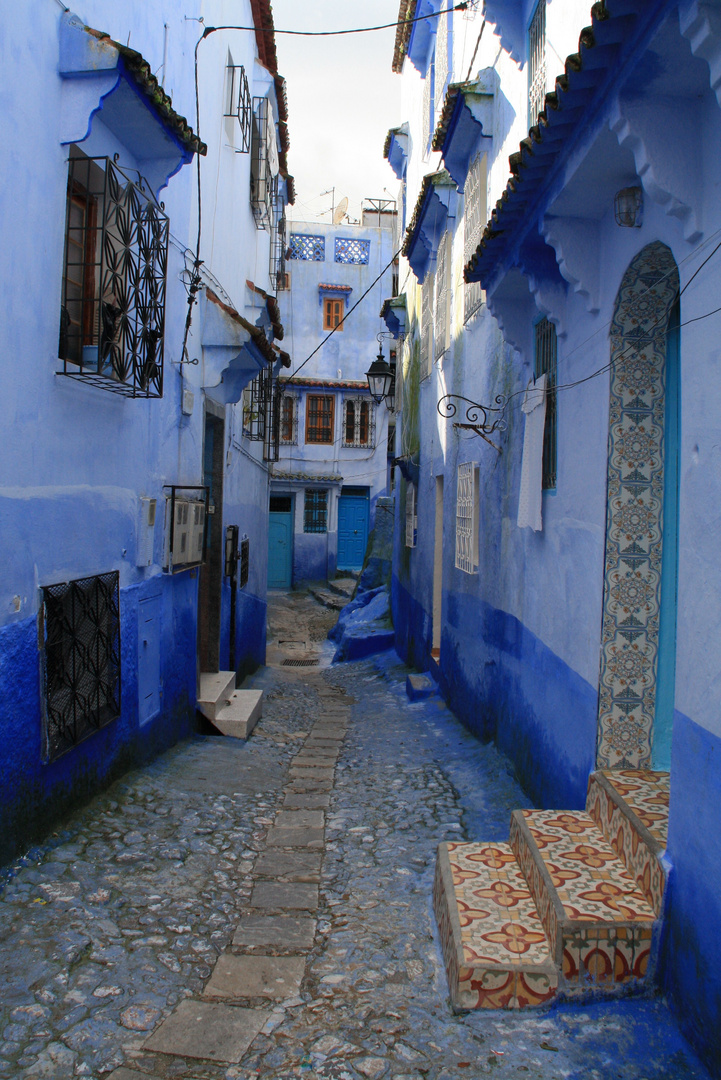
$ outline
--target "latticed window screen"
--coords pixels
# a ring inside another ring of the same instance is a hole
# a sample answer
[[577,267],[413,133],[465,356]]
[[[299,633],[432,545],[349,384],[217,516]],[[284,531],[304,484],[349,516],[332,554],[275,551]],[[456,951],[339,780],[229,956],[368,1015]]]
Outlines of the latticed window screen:
[[436,271],[435,338],[434,358],[438,360],[447,350],[450,344],[449,323],[450,293],[449,287],[450,267],[450,234],[447,230],[441,239],[438,250]]
[[[480,153],[471,164],[466,180],[464,192],[464,263],[468,263],[480,243],[481,235],[486,222],[486,204],[485,171]],[[472,282],[464,284],[464,322],[468,321],[482,306],[484,299],[480,282]]]
[[280,418],[280,440],[281,444],[294,445],[298,444],[298,405],[296,395],[290,394],[285,394],[282,399]]
[[478,467],[475,463],[466,463],[458,465],[457,480],[456,530],[455,561],[456,567],[471,575],[478,568],[479,535],[478,523],[479,509],[479,490]]
[[421,340],[420,363],[420,377],[421,381],[430,376],[432,368],[433,354],[433,308],[434,286],[434,274],[428,272],[421,288]]
[[405,547],[412,548],[416,547],[417,529],[416,498],[416,489],[414,483],[406,482],[406,489],[405,516]]
[[332,444],[333,440],[334,400],[333,395],[309,395],[306,399],[306,443]]
[[543,451],[542,489],[556,489],[557,461],[557,419],[556,396],[557,340],[555,327],[545,317],[535,325],[534,377],[537,379],[546,372],[546,406]]
[[161,397],[163,385],[163,346],[168,238],[168,219],[155,202],[144,180],[129,177],[110,158],[88,158],[73,146],[69,163],[64,267],[58,355],[63,362],[63,374],[90,381],[126,396]]
[[423,103],[423,126],[422,135],[423,141],[422,145],[423,157],[427,158],[433,133],[434,121],[433,96],[435,75],[435,65],[434,60],[431,60],[424,80]]
[[234,65],[230,62],[227,66],[227,92],[225,116],[234,117],[238,120],[240,131],[234,148],[238,151],[244,153],[249,153],[251,148],[252,102],[247,75],[243,65]]
[[436,45],[435,50],[434,95],[436,106],[436,114],[440,113],[441,103],[449,73],[448,28],[448,17],[445,10],[437,17]]
[[310,261],[324,261],[325,257],[325,240],[323,236],[319,236],[303,234],[291,234],[290,238],[289,257],[291,259]]
[[375,411],[372,403],[367,398],[349,398],[344,401],[343,440],[343,445],[347,447],[375,447]]
[[322,533],[327,532],[327,514],[328,492],[322,489],[306,489],[304,507],[304,533]]
[[114,572],[42,588],[44,707],[44,755],[47,760],[54,760],[120,715],[120,651],[119,574]]
[[335,240],[334,251],[334,259],[336,263],[351,264],[360,264],[364,265],[369,263],[370,251],[370,240],[337,237]]
[[529,28],[529,122],[532,127],[537,123],[538,114],[543,110],[545,102],[546,82],[546,0],[539,0]]

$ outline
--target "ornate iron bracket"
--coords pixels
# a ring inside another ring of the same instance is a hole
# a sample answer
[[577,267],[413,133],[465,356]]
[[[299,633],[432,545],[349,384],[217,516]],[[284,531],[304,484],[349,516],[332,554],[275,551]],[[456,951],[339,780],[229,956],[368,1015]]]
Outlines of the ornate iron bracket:
[[465,403],[465,422],[454,421],[453,426],[458,429],[471,430],[485,440],[500,454],[502,449],[488,437],[495,431],[505,431],[507,427],[507,422],[505,418],[505,410],[507,403],[507,398],[497,394],[494,406],[486,406],[475,402],[461,395],[447,394],[438,401],[437,408],[439,415],[446,419],[452,419],[458,412],[458,406],[455,401]]

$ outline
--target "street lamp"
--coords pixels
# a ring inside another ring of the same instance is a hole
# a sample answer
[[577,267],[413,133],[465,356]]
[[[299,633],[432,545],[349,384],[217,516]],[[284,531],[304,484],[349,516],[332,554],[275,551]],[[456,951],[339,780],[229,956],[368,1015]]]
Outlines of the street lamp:
[[393,370],[384,358],[381,345],[377,358],[372,363],[370,368],[366,373],[370,394],[375,402],[380,405],[383,400],[387,400],[393,389],[394,377]]

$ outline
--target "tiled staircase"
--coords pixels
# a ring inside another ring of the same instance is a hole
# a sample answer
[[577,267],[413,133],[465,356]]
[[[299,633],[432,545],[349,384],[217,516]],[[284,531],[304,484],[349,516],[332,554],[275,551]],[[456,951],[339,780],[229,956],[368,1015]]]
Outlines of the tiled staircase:
[[236,674],[232,671],[222,671],[213,673],[200,673],[200,688],[196,707],[222,734],[236,738],[247,739],[262,714],[262,690],[235,690]]
[[590,775],[586,811],[513,811],[509,843],[451,843],[439,845],[434,888],[434,902],[453,1007],[459,1010],[504,1007],[521,1008],[544,1004],[559,994],[612,993],[644,986],[653,973],[654,951],[662,909],[665,879],[661,856],[667,844],[669,773],[634,770],[602,770]]

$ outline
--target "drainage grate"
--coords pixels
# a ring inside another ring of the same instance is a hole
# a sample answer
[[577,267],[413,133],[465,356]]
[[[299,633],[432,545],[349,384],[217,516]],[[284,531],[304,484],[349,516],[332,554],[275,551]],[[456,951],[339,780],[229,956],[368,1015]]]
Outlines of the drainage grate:
[[320,663],[318,659],[284,659],[282,666],[297,667],[303,667],[316,666]]

